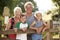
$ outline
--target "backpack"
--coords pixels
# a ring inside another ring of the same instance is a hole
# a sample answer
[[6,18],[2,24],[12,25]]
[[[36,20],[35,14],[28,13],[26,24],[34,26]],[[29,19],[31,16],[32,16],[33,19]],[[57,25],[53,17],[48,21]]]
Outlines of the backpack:
[[13,29],[14,25],[14,18],[12,18],[11,25],[10,29]]

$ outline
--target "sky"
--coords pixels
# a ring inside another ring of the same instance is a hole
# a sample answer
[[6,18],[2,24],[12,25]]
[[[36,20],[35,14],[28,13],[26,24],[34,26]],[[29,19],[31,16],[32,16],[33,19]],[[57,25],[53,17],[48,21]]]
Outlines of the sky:
[[55,7],[54,6],[54,5],[52,1],[50,0],[34,0],[37,4],[39,11],[43,13],[44,15],[44,11],[45,12]]

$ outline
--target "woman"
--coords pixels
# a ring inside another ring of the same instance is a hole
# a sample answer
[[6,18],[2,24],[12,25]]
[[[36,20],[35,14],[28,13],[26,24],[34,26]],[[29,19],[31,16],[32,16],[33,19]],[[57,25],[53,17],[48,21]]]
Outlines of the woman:
[[[26,2],[24,6],[26,12],[25,12],[27,17],[27,21],[26,21],[29,25],[29,27],[34,20],[34,13],[32,12],[33,6],[32,2]],[[28,34],[28,35],[27,39],[30,40],[31,40],[31,34]]]
[[[19,22],[22,11],[20,7],[15,7],[14,10],[14,17],[9,19],[9,21],[5,29],[5,30],[14,29],[15,26],[17,22]],[[8,34],[8,38],[16,40],[16,34]]]

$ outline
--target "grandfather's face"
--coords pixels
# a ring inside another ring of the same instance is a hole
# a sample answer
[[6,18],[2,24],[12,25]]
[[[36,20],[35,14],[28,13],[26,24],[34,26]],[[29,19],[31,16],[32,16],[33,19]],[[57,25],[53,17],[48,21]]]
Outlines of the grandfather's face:
[[19,9],[17,9],[14,14],[15,17],[20,18],[21,13]]
[[27,5],[26,7],[26,11],[27,13],[31,13],[32,11],[32,5]]

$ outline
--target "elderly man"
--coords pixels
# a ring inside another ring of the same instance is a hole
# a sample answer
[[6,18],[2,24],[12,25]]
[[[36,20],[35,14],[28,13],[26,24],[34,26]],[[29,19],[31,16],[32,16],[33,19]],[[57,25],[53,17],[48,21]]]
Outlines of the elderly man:
[[[34,13],[32,13],[33,4],[30,2],[26,2],[24,6],[26,12],[25,12],[27,17],[27,21],[26,21],[29,25],[29,27],[34,20]],[[28,40],[31,40],[31,34],[28,34]]]
[[[22,11],[20,7],[15,7],[14,10],[14,17],[9,19],[9,21],[5,29],[5,30],[14,29],[15,26],[17,22],[19,22]],[[11,40],[16,40],[16,34],[8,34],[8,38],[13,39]]]

